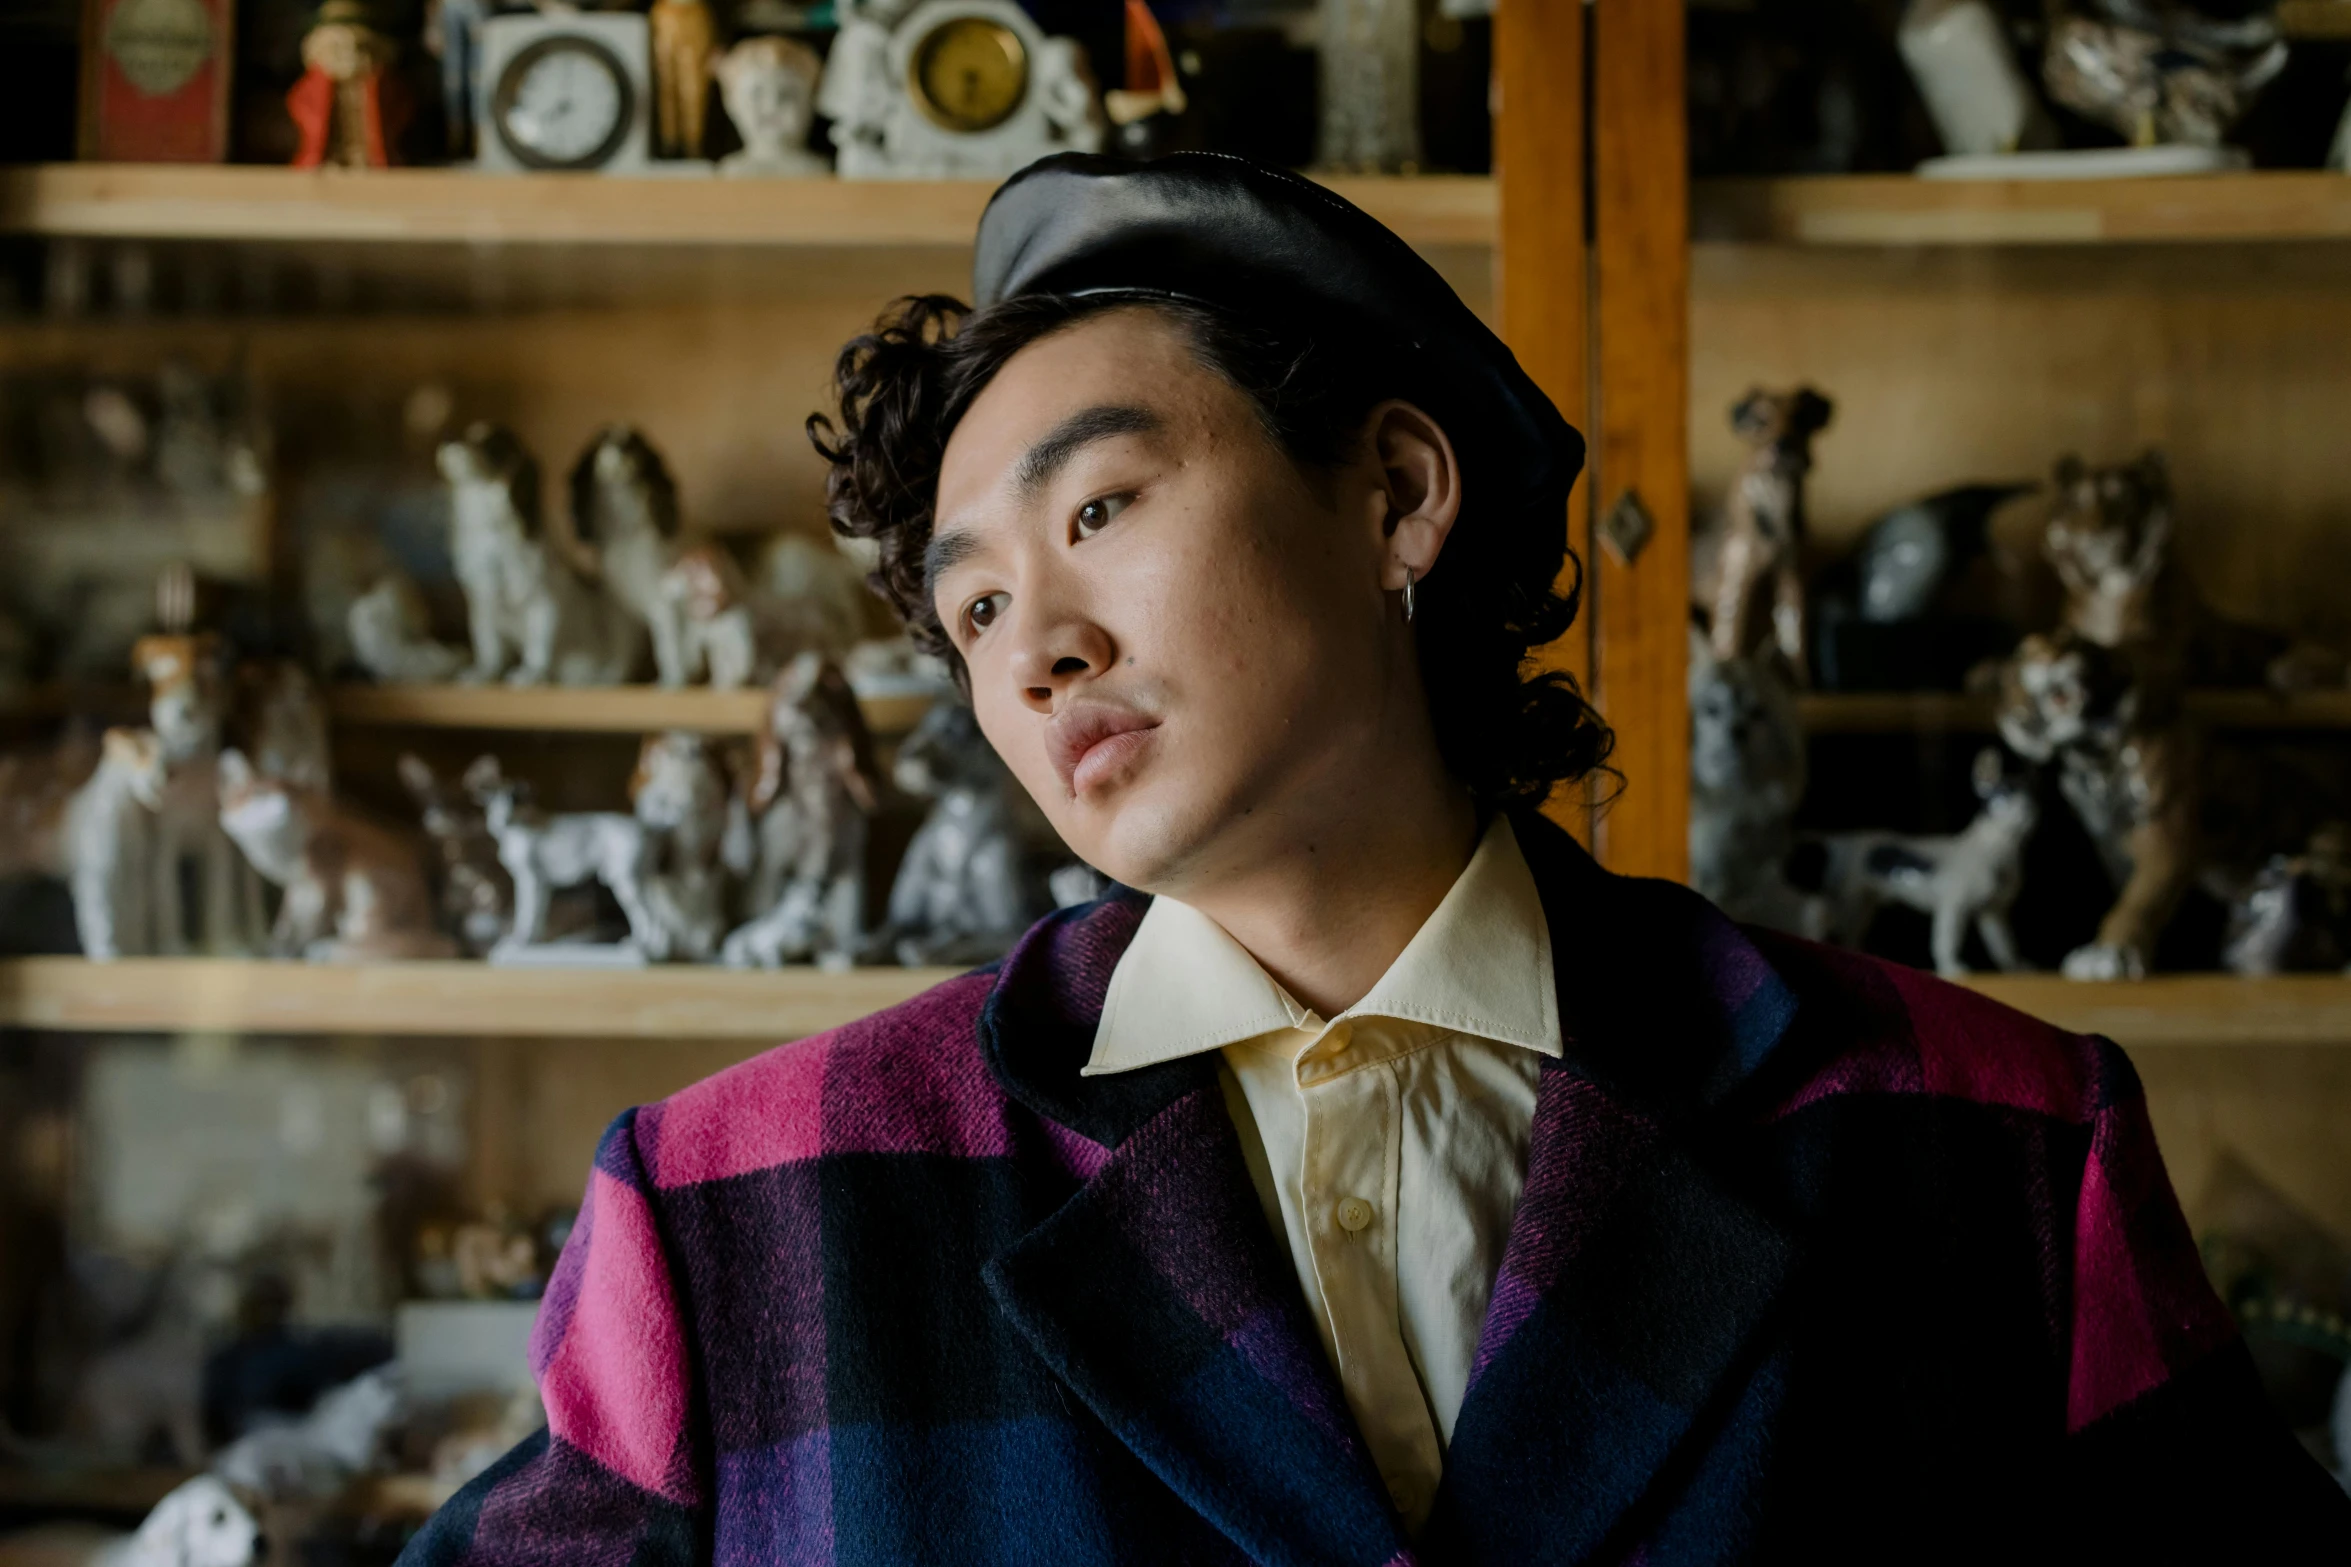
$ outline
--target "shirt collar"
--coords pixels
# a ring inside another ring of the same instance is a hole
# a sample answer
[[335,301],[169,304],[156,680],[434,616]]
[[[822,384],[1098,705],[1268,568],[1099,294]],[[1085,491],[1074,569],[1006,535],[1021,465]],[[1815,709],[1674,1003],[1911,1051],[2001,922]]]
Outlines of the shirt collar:
[[[1434,912],[1368,993],[1333,1022],[1367,1016],[1415,1022],[1559,1057],[1563,1052],[1550,933],[1537,887],[1506,817],[1495,816],[1471,861]],[[1240,944],[1206,915],[1172,898],[1155,898],[1111,975],[1085,1076],[1128,1071],[1214,1050],[1288,1028],[1317,1025],[1319,1020],[1270,977]]]

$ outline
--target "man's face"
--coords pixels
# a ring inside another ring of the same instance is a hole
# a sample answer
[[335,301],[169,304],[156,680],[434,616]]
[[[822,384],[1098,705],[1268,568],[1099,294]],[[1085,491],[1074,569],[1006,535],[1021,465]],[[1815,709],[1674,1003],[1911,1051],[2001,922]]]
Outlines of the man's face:
[[943,458],[931,559],[933,604],[969,669],[975,712],[986,735],[1071,847],[1091,865],[1128,885],[1185,896],[1246,873],[1267,848],[1311,830],[1319,805],[1375,785],[1383,709],[1421,696],[1383,594],[1389,504],[1375,456],[1328,474],[1304,475],[1259,424],[1247,397],[1197,362],[1180,327],[1144,308],[1096,316],[1024,348],[999,372],[958,425]]

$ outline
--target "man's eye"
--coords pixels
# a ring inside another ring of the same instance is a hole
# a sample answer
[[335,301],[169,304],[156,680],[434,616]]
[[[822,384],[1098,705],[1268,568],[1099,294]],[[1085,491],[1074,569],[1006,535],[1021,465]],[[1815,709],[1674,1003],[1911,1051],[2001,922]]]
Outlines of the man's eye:
[[1078,509],[1075,520],[1077,537],[1082,538],[1089,537],[1101,530],[1131,503],[1133,497],[1128,495],[1111,495],[1090,500]]
[[975,634],[991,625],[999,618],[1008,600],[1008,594],[996,593],[975,600],[965,611],[966,626]]

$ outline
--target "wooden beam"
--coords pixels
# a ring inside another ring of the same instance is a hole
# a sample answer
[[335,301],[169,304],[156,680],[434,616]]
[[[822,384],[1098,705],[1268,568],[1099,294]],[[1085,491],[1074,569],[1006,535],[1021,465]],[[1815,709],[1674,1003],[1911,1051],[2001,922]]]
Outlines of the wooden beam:
[[[1495,19],[1494,67],[1497,104],[1493,146],[1499,202],[1496,267],[1500,330],[1523,367],[1579,431],[1591,432],[1591,337],[1588,253],[1584,6],[1549,0],[1500,0]],[[1530,669],[1564,671],[1589,688],[1593,617],[1587,607],[1567,636],[1534,654]],[[1564,524],[1574,555],[1589,565],[1589,477],[1572,492]],[[1590,802],[1583,790],[1562,790],[1548,803],[1549,814],[1589,842]]]
[[1600,817],[1597,837],[1603,861],[1620,872],[1680,879],[1686,876],[1689,790],[1685,676],[1689,561],[1689,508],[1687,416],[1689,239],[1683,6],[1650,0],[1594,0],[1593,11],[1593,208],[1598,394],[1594,506],[1597,519],[1634,497],[1653,522],[1653,531],[1629,564],[1602,548],[1594,556],[1596,693],[1603,713],[1616,728],[1624,791]]

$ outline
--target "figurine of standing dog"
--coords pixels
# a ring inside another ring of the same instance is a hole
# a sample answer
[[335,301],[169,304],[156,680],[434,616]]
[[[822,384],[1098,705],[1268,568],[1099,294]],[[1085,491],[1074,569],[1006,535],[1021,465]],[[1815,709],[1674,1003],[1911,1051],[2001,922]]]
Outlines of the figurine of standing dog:
[[933,802],[909,847],[891,891],[886,925],[873,937],[872,948],[907,966],[983,962],[1001,956],[1044,909],[1032,879],[1015,817],[1012,776],[983,735],[970,709],[955,701],[936,702],[901,747],[893,776],[902,791]]
[[1812,438],[1832,420],[1833,403],[1810,387],[1781,392],[1754,389],[1731,409],[1732,429],[1753,448],[1728,497],[1710,574],[1701,575],[1695,597],[1710,617],[1710,644],[1716,660],[1730,660],[1754,651],[1763,640],[1754,629],[1759,606],[1768,601],[1772,644],[1801,683],[1806,670],[1807,647],[1802,553],[1805,540],[1805,482],[1812,464]]
[[796,657],[773,686],[769,734],[763,738],[749,805],[757,813],[756,856],[747,903],[754,916],[725,939],[722,957],[730,967],[769,967],[810,958],[831,967],[853,962],[859,950],[864,903],[867,826],[879,796],[871,745],[857,701],[842,672],[821,654],[810,652]]
[[229,749],[219,759],[221,825],[257,871],[283,892],[271,943],[275,956],[320,961],[368,961],[450,957],[454,946],[436,928],[434,905],[414,842],[362,817],[318,790],[261,773],[237,750]]
[[679,687],[687,680],[681,642],[682,610],[664,587],[664,578],[679,555],[680,516],[676,484],[659,453],[637,429],[621,423],[601,430],[577,459],[570,476],[572,529],[576,540],[592,551],[607,594],[627,616],[650,632],[657,677],[662,686]]

